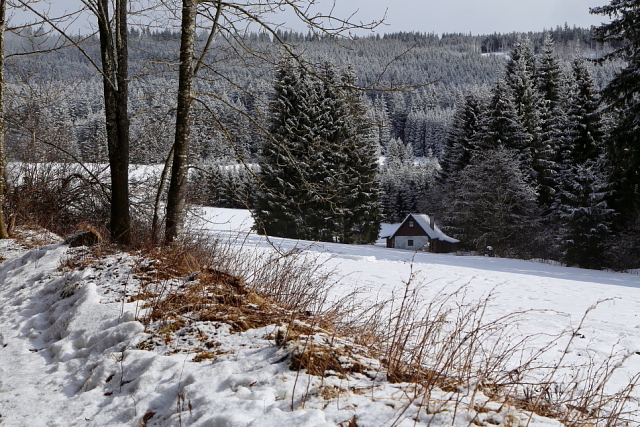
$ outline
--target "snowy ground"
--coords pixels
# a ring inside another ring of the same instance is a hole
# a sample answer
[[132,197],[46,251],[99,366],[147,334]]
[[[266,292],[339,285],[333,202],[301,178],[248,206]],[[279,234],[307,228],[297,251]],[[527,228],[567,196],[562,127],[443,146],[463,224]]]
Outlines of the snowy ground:
[[[444,402],[437,410],[414,401],[402,384],[389,384],[374,372],[320,378],[289,370],[286,350],[274,344],[275,325],[235,333],[223,324],[212,322],[200,325],[199,335],[217,347],[216,358],[194,362],[194,353],[139,350],[150,337],[136,318],[145,314],[139,302],[127,298],[140,284],[130,271],[144,263],[138,256],[114,253],[98,261],[83,258],[83,250],[43,241],[30,251],[13,241],[0,241],[0,269],[0,426],[144,425],[245,426],[385,426],[468,425],[473,421],[485,425],[557,425],[556,421],[516,411],[505,406],[486,404],[482,414],[462,407],[456,412]],[[640,275],[581,270],[539,263],[493,258],[416,253],[376,246],[353,246],[274,239],[271,244],[262,237],[248,232],[252,224],[246,212],[206,208],[192,226],[203,232],[236,237],[245,250],[260,255],[277,247],[288,249],[297,247],[314,253],[342,278],[332,290],[331,298],[338,299],[357,288],[363,304],[398,294],[412,273],[417,276],[412,282],[426,302],[437,293],[453,292],[465,284],[466,300],[479,299],[491,294],[486,315],[488,321],[511,313],[528,310],[518,328],[524,334],[556,334],[568,330],[578,333],[565,356],[568,364],[605,360],[613,351],[627,355],[612,384],[622,384],[640,370]],[[600,301],[604,301],[591,311],[579,331],[575,331],[587,309]],[[564,343],[558,342],[548,357],[565,353]]]

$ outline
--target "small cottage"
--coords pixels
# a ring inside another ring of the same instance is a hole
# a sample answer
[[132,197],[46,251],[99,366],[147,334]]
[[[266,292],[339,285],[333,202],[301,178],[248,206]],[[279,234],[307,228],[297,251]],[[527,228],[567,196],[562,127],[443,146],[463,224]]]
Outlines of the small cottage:
[[406,218],[395,230],[391,235],[382,237],[386,238],[388,248],[395,248],[413,250],[425,250],[436,253],[448,253],[456,250],[459,241],[444,234],[435,224],[432,217],[425,214],[409,214]]

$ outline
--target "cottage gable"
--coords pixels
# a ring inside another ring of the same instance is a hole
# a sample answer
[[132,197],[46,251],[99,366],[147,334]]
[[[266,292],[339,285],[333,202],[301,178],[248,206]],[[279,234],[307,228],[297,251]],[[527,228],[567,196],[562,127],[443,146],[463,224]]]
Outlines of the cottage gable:
[[427,249],[431,252],[440,253],[445,253],[455,251],[459,242],[458,240],[448,236],[437,227],[432,218],[425,214],[409,214],[405,219],[390,236],[382,236],[387,238],[387,247],[412,250]]

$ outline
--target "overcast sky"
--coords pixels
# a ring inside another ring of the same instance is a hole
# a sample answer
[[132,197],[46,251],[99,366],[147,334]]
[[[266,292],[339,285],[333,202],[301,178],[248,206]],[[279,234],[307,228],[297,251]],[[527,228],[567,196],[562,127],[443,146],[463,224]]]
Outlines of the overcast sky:
[[387,11],[386,25],[382,27],[380,32],[412,31],[441,33],[446,32],[458,32],[480,34],[497,32],[528,31],[554,28],[558,25],[563,25],[589,27],[593,25],[598,25],[603,21],[603,17],[589,14],[589,7],[599,6],[609,4],[609,0],[337,0],[337,8],[341,15],[359,9],[358,16],[363,20],[379,18]]
[[[531,31],[554,28],[558,25],[563,25],[588,27],[600,24],[604,17],[589,15],[589,7],[608,4],[610,0],[336,0],[334,15],[344,18],[357,11],[355,19],[365,22],[380,19],[386,14],[386,24],[378,27],[377,32],[384,33],[389,32],[408,31],[444,33],[459,32],[477,34],[484,34],[496,32]],[[66,9],[71,10],[80,2],[77,0],[52,0],[52,12],[57,13]],[[286,25],[298,31],[307,30],[284,15],[281,20],[286,20]],[[327,5],[332,5],[332,0],[320,0],[323,12],[327,12]],[[21,15],[15,15],[14,21],[22,21]]]

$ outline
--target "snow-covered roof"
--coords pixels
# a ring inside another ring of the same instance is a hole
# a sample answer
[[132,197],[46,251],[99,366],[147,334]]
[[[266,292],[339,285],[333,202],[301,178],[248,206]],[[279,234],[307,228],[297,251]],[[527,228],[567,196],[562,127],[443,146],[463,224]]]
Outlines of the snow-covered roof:
[[425,231],[429,239],[435,240],[439,240],[448,242],[453,243],[458,243],[459,240],[448,236],[434,223],[431,229],[431,220],[429,215],[423,214],[409,214],[405,219],[392,230],[392,233],[387,236],[381,236],[384,237],[392,237],[397,232],[401,225],[405,223],[411,216],[417,224]]
[[429,216],[425,214],[409,214],[407,218],[413,217],[416,222],[424,229],[430,239],[435,239],[452,243],[457,243],[460,241],[446,235],[438,226],[433,223],[433,228],[431,228],[431,220]]
[[379,235],[380,238],[388,238],[394,235],[398,229],[402,224],[402,223],[391,224],[387,223],[381,223],[381,229]]

